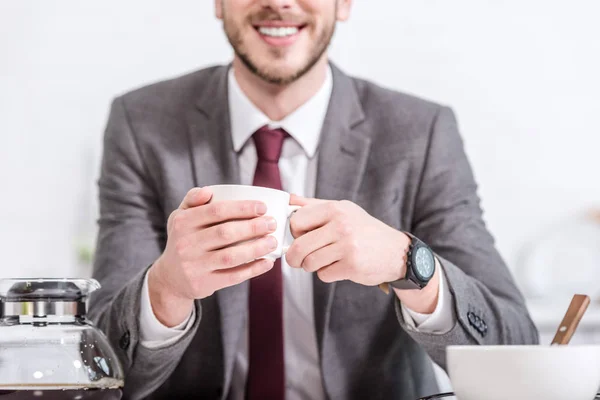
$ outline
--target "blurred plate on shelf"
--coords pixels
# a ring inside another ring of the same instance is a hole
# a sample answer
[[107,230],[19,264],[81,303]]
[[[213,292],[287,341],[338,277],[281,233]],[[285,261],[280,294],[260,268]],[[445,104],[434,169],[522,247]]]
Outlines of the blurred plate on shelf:
[[588,215],[573,218],[554,225],[547,229],[524,249],[515,277],[526,294],[530,298],[555,298],[563,295],[570,296],[574,293],[585,293],[593,297],[600,295],[600,221]]

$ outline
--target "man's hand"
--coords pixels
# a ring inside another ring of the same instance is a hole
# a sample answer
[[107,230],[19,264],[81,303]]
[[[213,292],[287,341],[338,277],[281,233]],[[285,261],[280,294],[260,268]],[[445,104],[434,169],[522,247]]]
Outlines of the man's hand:
[[188,317],[192,309],[194,299],[201,299],[209,296],[219,289],[235,285],[264,273],[273,268],[273,261],[265,259],[255,260],[268,254],[277,247],[277,240],[269,234],[276,230],[276,221],[270,217],[265,217],[266,207],[264,203],[256,201],[222,201],[208,204],[212,195],[209,189],[196,188],[189,191],[178,209],[170,215],[167,226],[168,238],[165,251],[149,270],[148,284],[153,311],[159,321],[168,327],[178,325]]
[[[399,279],[406,275],[406,258],[410,240],[408,236],[371,216],[359,206],[349,201],[329,201],[292,196],[289,204],[304,206],[291,217],[290,228],[295,240],[286,254],[286,261],[290,266],[303,269],[309,272],[316,272],[319,278],[326,283],[343,280],[349,280],[363,285],[374,286]],[[423,290],[395,290],[403,303],[412,310],[422,313],[432,313],[437,305],[439,282],[439,273],[437,269],[434,277]]]

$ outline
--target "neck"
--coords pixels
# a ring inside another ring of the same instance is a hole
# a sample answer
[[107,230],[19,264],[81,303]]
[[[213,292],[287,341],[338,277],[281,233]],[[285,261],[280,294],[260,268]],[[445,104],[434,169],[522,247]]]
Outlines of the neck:
[[236,55],[233,61],[234,75],[239,86],[244,93],[254,105],[273,121],[280,121],[309,100],[312,97],[316,94],[325,82],[328,65],[326,53],[306,74],[295,81],[285,85],[276,85],[265,81],[250,71]]

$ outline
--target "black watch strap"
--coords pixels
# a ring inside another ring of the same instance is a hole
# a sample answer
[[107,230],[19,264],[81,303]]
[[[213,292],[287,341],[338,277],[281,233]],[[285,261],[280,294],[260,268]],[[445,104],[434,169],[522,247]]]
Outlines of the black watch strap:
[[405,290],[417,289],[421,289],[422,287],[411,279],[403,278],[389,283],[392,287]]

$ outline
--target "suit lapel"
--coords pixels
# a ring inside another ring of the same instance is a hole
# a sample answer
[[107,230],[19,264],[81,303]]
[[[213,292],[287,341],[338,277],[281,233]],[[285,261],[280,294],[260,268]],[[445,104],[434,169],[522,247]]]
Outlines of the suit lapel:
[[[196,187],[218,184],[239,184],[240,180],[237,156],[233,148],[231,132],[227,90],[227,83],[228,67],[217,67],[213,72],[211,76],[199,85],[201,92],[195,108],[191,110],[188,116],[191,155]],[[222,289],[217,292],[217,300],[219,305],[225,374],[225,387],[229,387],[234,359],[247,316],[248,283]]]
[[211,75],[198,85],[201,92],[194,108],[188,114],[188,122],[190,138],[190,147],[195,183],[199,186],[204,186],[218,184],[235,184],[240,182],[239,171],[236,154],[233,148],[231,133],[227,88],[228,66],[214,68]]
[[[365,124],[361,124],[365,117],[353,80],[331,64],[333,75],[333,91],[321,134],[318,153],[316,197],[321,199],[354,201],[366,166],[371,141],[365,129]],[[319,349],[319,353],[323,356],[323,344],[327,331],[331,307],[333,302],[336,284],[324,284],[314,273],[313,281],[315,324]]]

